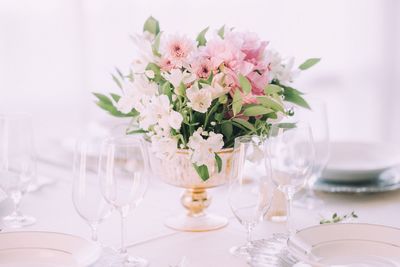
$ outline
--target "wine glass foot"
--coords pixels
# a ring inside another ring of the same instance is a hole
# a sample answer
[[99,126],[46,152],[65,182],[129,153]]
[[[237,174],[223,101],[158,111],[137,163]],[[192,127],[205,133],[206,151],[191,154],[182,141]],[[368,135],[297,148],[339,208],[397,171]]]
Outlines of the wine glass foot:
[[231,255],[238,256],[249,256],[249,247],[245,245],[241,246],[235,246],[230,248],[229,251]]
[[224,217],[219,216],[210,214],[206,214],[199,216],[191,216],[184,214],[182,215],[176,216],[168,218],[165,222],[166,226],[175,230],[181,231],[198,232],[210,231],[219,229],[224,227],[228,224],[228,220]]
[[127,256],[108,264],[107,266],[114,267],[145,267],[149,266],[149,262],[146,259],[138,257],[131,256]]
[[6,228],[21,228],[27,226],[33,225],[36,221],[35,217],[19,214],[13,214],[8,216],[7,216],[2,219],[3,223]]

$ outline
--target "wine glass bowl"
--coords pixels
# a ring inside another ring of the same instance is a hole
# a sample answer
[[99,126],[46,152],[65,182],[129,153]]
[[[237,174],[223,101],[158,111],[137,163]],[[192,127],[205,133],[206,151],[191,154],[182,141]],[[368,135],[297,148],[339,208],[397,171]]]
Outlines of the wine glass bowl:
[[0,187],[14,203],[15,207],[13,213],[3,218],[4,226],[11,228],[18,228],[30,225],[36,222],[36,218],[22,214],[19,209],[21,201],[31,183],[36,177],[36,157],[33,140],[33,130],[32,119],[30,115],[21,113],[15,113],[13,114],[0,114]]
[[148,175],[148,158],[144,146],[143,141],[140,137],[126,136],[108,137],[104,142],[102,146],[100,162],[100,185],[102,194],[105,200],[119,212],[121,219],[121,244],[120,255],[111,266],[132,266],[139,267],[148,266],[148,261],[138,257],[128,256],[127,249],[125,244],[126,230],[126,219],[132,209],[138,206],[143,199],[147,188],[148,181],[146,176]]
[[231,248],[230,251],[233,255],[247,255],[252,246],[251,241],[252,241],[251,234],[253,230],[263,218],[270,206],[273,194],[273,187],[269,180],[270,175],[266,173],[264,162],[264,140],[257,136],[243,136],[235,139],[232,171],[229,192],[229,205],[234,215],[241,225],[245,227],[247,231],[247,244]]

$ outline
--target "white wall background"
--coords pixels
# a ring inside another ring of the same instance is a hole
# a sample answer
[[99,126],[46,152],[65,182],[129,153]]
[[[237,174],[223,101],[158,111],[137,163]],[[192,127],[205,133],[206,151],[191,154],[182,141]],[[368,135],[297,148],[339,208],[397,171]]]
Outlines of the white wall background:
[[61,138],[77,130],[93,120],[104,121],[110,119],[95,107],[90,91],[110,92],[117,89],[112,82],[109,74],[116,65],[126,70],[134,53],[129,38],[130,33],[141,31],[144,20],[151,14],[160,21],[162,29],[169,32],[186,32],[194,37],[197,33],[208,25],[217,28],[224,24],[258,32],[260,36],[271,41],[271,45],[286,55],[295,55],[299,63],[309,57],[322,57],[321,63],[304,74],[296,84],[298,88],[325,99],[328,104],[331,130],[333,139],[380,140],[389,140],[400,143],[400,108],[398,104],[400,97],[400,0],[258,0],[204,0],[200,1],[170,0],[155,0],[149,1],[127,0],[0,0],[0,112],[13,111],[23,111],[33,113],[42,137]]

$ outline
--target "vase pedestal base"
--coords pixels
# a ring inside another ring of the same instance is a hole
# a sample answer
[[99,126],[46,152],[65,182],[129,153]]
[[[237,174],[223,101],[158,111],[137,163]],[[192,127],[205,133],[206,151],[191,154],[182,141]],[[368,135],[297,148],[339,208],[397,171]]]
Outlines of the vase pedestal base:
[[168,218],[165,222],[165,225],[170,228],[176,230],[181,231],[196,232],[200,232],[216,230],[224,227],[228,224],[228,220],[224,217],[219,216],[210,214],[206,214],[199,216],[194,217],[189,215],[184,214]]

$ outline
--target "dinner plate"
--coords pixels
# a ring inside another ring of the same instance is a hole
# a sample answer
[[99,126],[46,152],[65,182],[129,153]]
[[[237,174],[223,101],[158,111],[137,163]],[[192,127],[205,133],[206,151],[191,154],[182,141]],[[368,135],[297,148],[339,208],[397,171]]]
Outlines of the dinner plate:
[[392,191],[400,189],[400,176],[398,168],[394,168],[381,173],[376,179],[361,183],[358,182],[353,184],[328,181],[322,179],[318,179],[312,186],[313,189],[317,191],[335,193],[376,193],[383,192]]
[[331,144],[331,149],[330,158],[325,169],[322,174],[322,178],[327,181],[331,181],[345,183],[363,182],[376,179],[380,173],[397,165],[400,163],[400,153],[394,146],[382,143],[368,143],[346,142],[335,142]]
[[94,263],[99,257],[101,250],[100,246],[92,242],[76,236],[60,233],[28,231],[23,231],[19,232],[12,232],[0,233],[0,267],[85,267]]
[[314,226],[299,231],[290,238],[288,242],[288,248],[291,254],[301,261],[317,267],[322,266],[335,266],[368,267],[366,266],[383,267],[400,266],[400,229],[381,225],[365,224],[339,223]]

